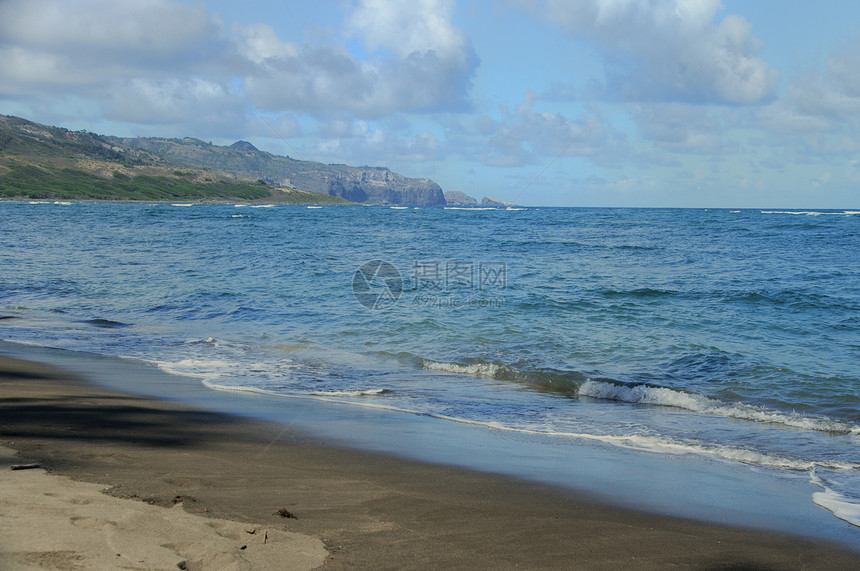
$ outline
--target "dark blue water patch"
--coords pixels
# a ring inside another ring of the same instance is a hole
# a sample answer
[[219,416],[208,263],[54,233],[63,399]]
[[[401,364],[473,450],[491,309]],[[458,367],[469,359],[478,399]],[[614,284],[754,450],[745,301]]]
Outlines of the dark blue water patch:
[[839,329],[851,331],[855,331],[860,329],[860,315],[856,314],[852,315],[849,315],[842,318],[836,323],[835,322],[834,327]]
[[742,376],[742,372],[746,365],[746,357],[737,354],[733,354],[713,348],[680,356],[665,364],[662,368],[666,377],[675,380],[685,383],[716,380],[721,382]]
[[609,248],[624,251],[637,252],[658,252],[664,250],[665,248],[661,246],[656,245],[650,246],[634,244],[621,244],[617,245],[606,246]]
[[600,290],[596,293],[608,298],[622,297],[635,298],[642,298],[644,299],[665,297],[678,295],[679,291],[650,288],[637,288],[629,290],[622,290],[610,289]]
[[9,297],[21,294],[30,295],[34,294],[38,297],[59,296],[73,295],[79,291],[80,287],[76,280],[64,279],[36,279],[20,283],[11,282],[0,285],[0,297]]
[[524,300],[518,301],[512,306],[516,310],[527,312],[537,310],[580,313],[578,312],[593,312],[603,309],[603,305],[597,302],[584,297],[574,296],[560,299],[554,295],[546,295],[528,294]]
[[724,301],[731,303],[740,303],[754,305],[763,305],[781,306],[802,311],[808,309],[831,309],[853,311],[860,309],[859,307],[838,297],[823,294],[792,290],[775,290],[763,289],[757,291],[741,292],[722,294]]
[[96,318],[92,319],[86,320],[80,322],[96,327],[106,329],[117,329],[129,327],[132,325],[130,324],[116,321],[108,319],[100,318]]

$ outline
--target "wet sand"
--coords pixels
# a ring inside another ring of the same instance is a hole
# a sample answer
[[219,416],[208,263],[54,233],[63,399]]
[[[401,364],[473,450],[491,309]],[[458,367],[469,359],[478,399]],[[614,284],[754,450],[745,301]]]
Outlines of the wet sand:
[[[212,561],[229,561],[234,568],[268,568],[250,556],[264,551],[234,530],[215,534],[227,541],[207,542],[201,537],[234,521],[248,526],[244,532],[251,540],[269,532],[279,549],[290,546],[295,559],[282,559],[284,568],[309,568],[321,563],[323,569],[503,569],[507,568],[658,569],[860,569],[860,555],[837,545],[760,531],[728,527],[612,507],[571,491],[467,470],[417,462],[335,446],[276,424],[197,410],[174,403],[103,390],[58,368],[0,356],[0,446],[18,451],[18,457],[0,454],[0,482],[4,491],[0,506],[0,568],[104,568],[97,547],[121,545],[127,551],[144,542],[146,534],[134,530],[123,543],[115,543],[119,527],[142,516],[122,517],[132,505],[157,510],[144,516],[158,522],[150,530],[176,549],[160,554],[173,565],[212,567]],[[187,514],[201,517],[200,540],[177,538],[169,523]],[[69,538],[58,532],[33,541],[34,530],[88,520],[93,525],[71,525],[81,538]],[[128,559],[128,568],[164,568],[141,549]],[[102,507],[96,516],[89,512],[93,492],[124,499]],[[53,490],[51,479],[66,487],[70,480],[99,484],[99,488]],[[39,462],[41,469],[11,471],[6,465]],[[39,493],[49,499],[64,498],[61,508],[36,502]],[[188,552],[191,543],[205,546]],[[38,505],[42,508],[21,509],[22,505]]]

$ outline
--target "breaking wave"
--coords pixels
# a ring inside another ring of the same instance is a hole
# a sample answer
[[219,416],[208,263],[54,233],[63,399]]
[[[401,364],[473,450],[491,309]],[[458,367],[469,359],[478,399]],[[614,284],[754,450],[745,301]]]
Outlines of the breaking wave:
[[778,424],[808,430],[841,434],[860,433],[860,426],[839,420],[773,410],[744,403],[734,403],[722,401],[706,396],[648,384],[626,385],[603,381],[588,380],[579,387],[579,395],[588,397],[634,403],[658,405],[678,408],[701,414],[721,416],[756,422]]

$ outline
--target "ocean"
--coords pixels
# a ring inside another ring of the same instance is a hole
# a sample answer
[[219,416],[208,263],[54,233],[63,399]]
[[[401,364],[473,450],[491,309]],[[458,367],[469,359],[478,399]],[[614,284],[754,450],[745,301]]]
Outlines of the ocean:
[[148,364],[213,392],[254,394],[241,401],[245,414],[297,402],[318,402],[348,410],[401,417],[514,442],[521,454],[509,462],[533,463],[517,474],[536,474],[542,449],[559,458],[580,449],[619,451],[677,471],[685,457],[721,470],[800,485],[806,505],[855,534],[860,524],[860,211],[751,209],[453,208],[428,207],[0,202],[0,340],[122,358]]

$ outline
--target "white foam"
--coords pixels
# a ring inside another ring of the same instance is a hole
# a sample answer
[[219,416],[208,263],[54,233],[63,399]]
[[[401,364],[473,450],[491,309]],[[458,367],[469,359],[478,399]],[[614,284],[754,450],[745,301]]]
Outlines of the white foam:
[[568,432],[560,432],[549,430],[541,430],[507,426],[500,423],[470,420],[435,414],[425,414],[432,417],[466,424],[483,426],[496,430],[549,437],[594,441],[639,451],[677,455],[692,454],[714,458],[719,460],[742,463],[752,465],[800,471],[808,471],[818,467],[839,471],[860,470],[860,464],[840,461],[816,461],[793,458],[760,452],[753,450],[729,446],[706,446],[691,442],[672,440],[663,437],[643,435],[621,435]]
[[255,387],[236,385],[221,385],[208,380],[203,380],[202,382],[203,386],[214,390],[236,392],[245,392],[268,395],[271,396],[292,396],[265,389]]
[[860,212],[849,211],[837,212],[806,211],[789,211],[781,210],[777,211],[776,210],[772,211],[759,211],[763,214],[778,214],[801,215],[813,216],[828,215],[844,215],[860,213]]
[[467,210],[471,211],[492,210],[498,210],[497,208],[491,207],[447,207],[447,206],[443,208],[446,210]]
[[160,369],[168,373],[182,376],[186,376],[205,379],[216,376],[228,369],[234,369],[236,365],[226,361],[218,360],[185,359],[175,362],[153,361]]
[[634,403],[652,404],[679,408],[702,414],[716,415],[757,422],[779,424],[803,429],[823,432],[850,433],[860,431],[860,427],[837,420],[776,411],[741,403],[728,403],[697,394],[661,387],[642,385],[627,386],[599,381],[588,380],[580,386],[578,395]]
[[845,501],[843,496],[828,489],[822,492],[816,492],[812,494],[812,499],[815,504],[826,509],[832,513],[837,517],[855,526],[860,527],[860,504]]
[[424,369],[457,374],[461,374],[484,378],[495,379],[497,374],[501,370],[501,366],[490,363],[461,364],[455,363],[437,362],[428,360],[424,360],[422,366]]
[[324,208],[321,206],[307,206],[308,209],[319,209]]
[[860,471],[860,464],[845,462],[816,461],[786,457],[730,446],[707,446],[696,443],[669,439],[664,437],[644,435],[621,435],[558,431],[550,429],[537,429],[507,425],[497,421],[487,421],[464,418],[426,411],[417,410],[373,401],[344,400],[345,398],[378,395],[389,391],[385,389],[369,389],[350,391],[321,391],[302,394],[278,392],[255,387],[223,385],[204,379],[203,385],[215,390],[256,393],[271,396],[304,400],[313,400],[428,417],[461,424],[484,427],[493,430],[552,438],[597,442],[634,450],[662,454],[680,455],[691,454],[713,458],[717,460],[798,471],[810,471],[818,467],[839,471]]
[[251,208],[272,208],[276,206],[273,204],[263,204],[261,205],[251,205]]
[[827,482],[818,476],[813,468],[811,475],[810,483],[815,485],[821,487],[824,491],[812,493],[812,499],[813,503],[829,511],[838,518],[843,520],[855,526],[860,527],[860,497],[854,497],[841,493],[835,489],[831,483]]
[[317,391],[309,393],[315,396],[345,397],[354,396],[372,396],[379,395],[390,392],[388,389],[380,388],[368,389],[346,390],[339,391],[335,390],[327,391]]
[[429,414],[433,417],[467,424],[480,425],[497,430],[550,437],[559,437],[600,442],[634,450],[656,453],[677,455],[692,454],[711,457],[716,459],[753,465],[801,471],[807,471],[819,466],[834,470],[853,470],[860,469],[860,465],[847,462],[820,462],[786,457],[730,446],[706,446],[691,442],[678,441],[656,436],[640,435],[622,435],[561,432],[505,426],[497,422],[472,421],[439,415]]
[[402,210],[404,209],[408,209],[408,207],[404,206],[392,206],[389,208],[394,209],[398,209]]
[[190,207],[194,205],[195,204],[189,203],[173,203],[172,206],[177,207]]

